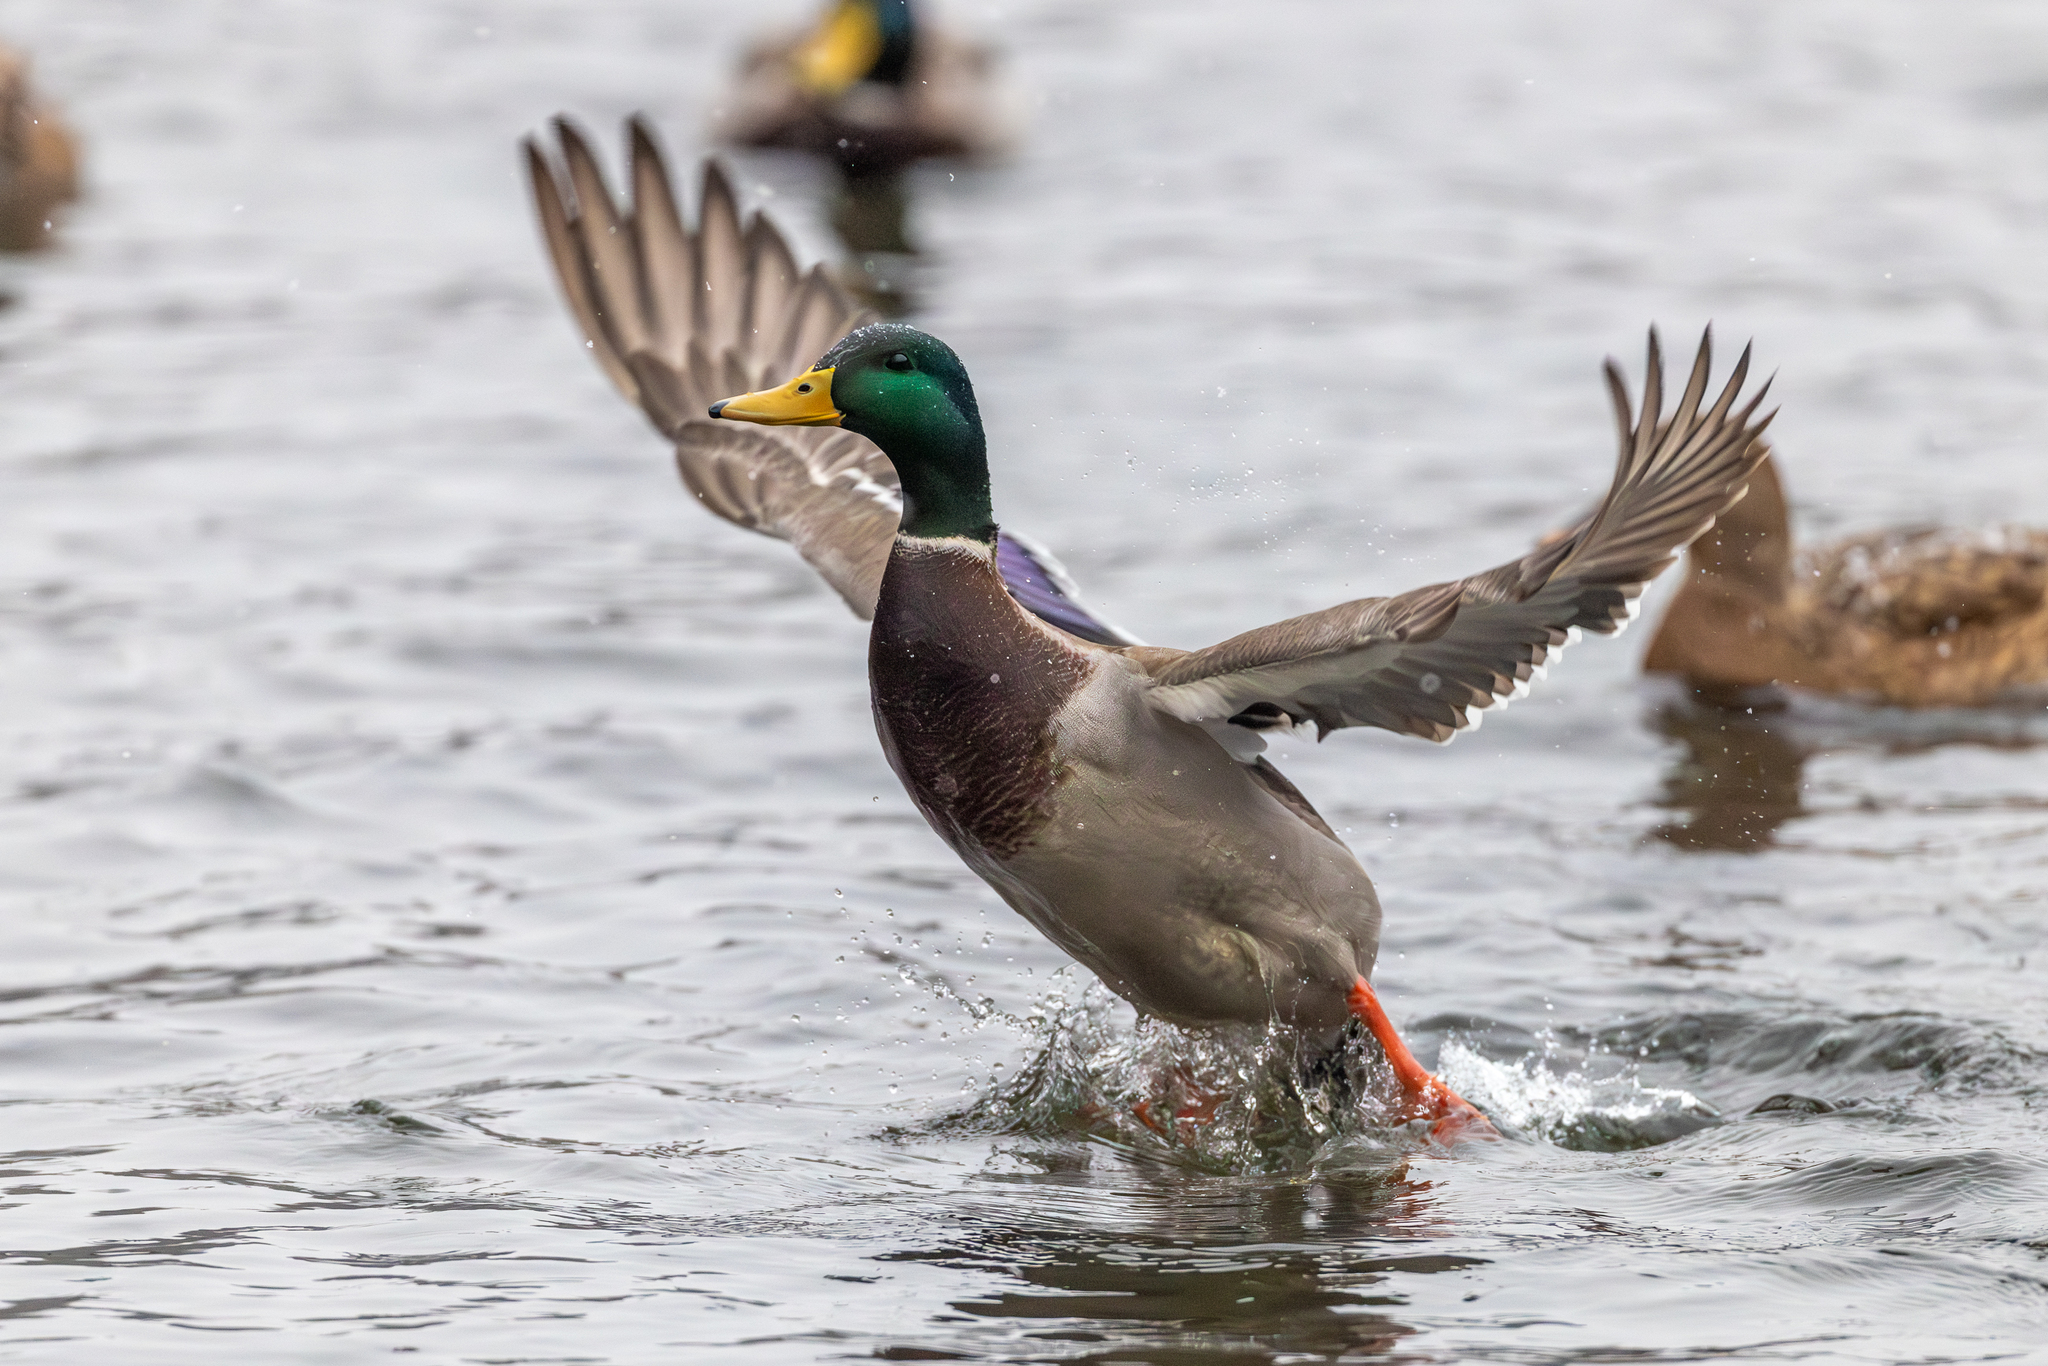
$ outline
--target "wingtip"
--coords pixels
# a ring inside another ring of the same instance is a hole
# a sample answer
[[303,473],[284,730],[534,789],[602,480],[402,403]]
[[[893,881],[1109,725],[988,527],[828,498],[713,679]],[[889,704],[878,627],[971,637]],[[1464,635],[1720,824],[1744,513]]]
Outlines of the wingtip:
[[1604,362],[1603,369],[1616,424],[1620,451],[1620,459],[1625,467],[1631,447],[1635,418],[1633,404],[1625,374],[1619,362],[1610,355]]
[[521,137],[519,145],[531,178],[537,186],[544,182],[552,187],[557,184],[555,168],[539,139],[531,133]]
[[714,156],[705,156],[702,166],[701,188],[706,202],[715,194],[734,202],[736,209],[737,197],[731,176],[724,167],[720,159]]
[[569,167],[572,181],[578,173],[580,167],[595,178],[595,183],[603,183],[600,161],[590,137],[568,114],[564,113],[555,116],[551,121],[560,145],[563,162]]
[[630,155],[634,157],[649,156],[658,156],[658,142],[653,130],[642,114],[636,112],[624,120],[625,136]]
[[[1753,425],[1755,413],[1770,392],[1772,382],[1775,378],[1775,374],[1763,382],[1752,395],[1740,414],[1738,420],[1745,427]],[[1775,407],[1772,411],[1774,416],[1777,410]]]
[[544,238],[555,230],[550,224],[557,219],[565,229],[573,218],[575,201],[572,187],[566,186],[559,169],[537,138],[530,135],[520,140],[534,207],[541,219]]

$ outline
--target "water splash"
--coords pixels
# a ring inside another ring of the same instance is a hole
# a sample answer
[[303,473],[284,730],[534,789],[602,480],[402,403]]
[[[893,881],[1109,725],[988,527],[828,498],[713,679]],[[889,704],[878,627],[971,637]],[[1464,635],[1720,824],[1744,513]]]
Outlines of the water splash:
[[[1104,988],[1065,973],[1027,1014],[978,1013],[975,1025],[1008,1024],[1031,1041],[1023,1065],[970,1087],[971,1102],[933,1122],[936,1129],[1053,1137],[1083,1135],[1139,1153],[1221,1173],[1275,1172],[1400,1161],[1431,1145],[1426,1123],[1402,1118],[1399,1089],[1378,1050],[1360,1031],[1333,1047],[1278,1025],[1189,1030],[1140,1016]],[[1619,1151],[1664,1142],[1720,1121],[1718,1110],[1688,1092],[1645,1086],[1630,1073],[1598,1078],[1542,1054],[1499,1063],[1452,1039],[1442,1047],[1441,1072],[1453,1087],[1487,1111],[1509,1135],[1593,1151]]]
[[1718,1109],[1685,1090],[1644,1085],[1631,1071],[1598,1078],[1581,1071],[1556,1071],[1551,1060],[1539,1054],[1504,1063],[1490,1059],[1455,1039],[1442,1046],[1438,1069],[1451,1086],[1483,1109],[1505,1130],[1585,1151],[1620,1151],[1667,1142],[1722,1121]]
[[[1011,1076],[996,1075],[979,1087],[968,1105],[935,1121],[936,1128],[1052,1137],[1082,1135],[1150,1156],[1217,1172],[1303,1170],[1334,1139],[1370,1130],[1399,1130],[1393,1079],[1376,1052],[1352,1039],[1333,1052],[1280,1026],[1188,1030],[1141,1016],[1098,984],[1064,973],[1026,1015],[992,1017],[1028,1036],[1028,1055]],[[1402,1151],[1427,1144],[1419,1129]]]

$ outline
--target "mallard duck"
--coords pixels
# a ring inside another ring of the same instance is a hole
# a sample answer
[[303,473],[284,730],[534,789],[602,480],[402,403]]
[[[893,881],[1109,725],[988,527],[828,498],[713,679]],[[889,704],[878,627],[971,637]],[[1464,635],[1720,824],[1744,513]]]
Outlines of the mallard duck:
[[1490,1131],[1477,1111],[1421,1066],[1399,1037],[1369,983],[1379,942],[1381,910],[1366,871],[1313,806],[1262,754],[1267,733],[1371,725],[1443,742],[1525,688],[1579,631],[1618,632],[1644,586],[1738,497],[1762,450],[1756,398],[1737,408],[1748,353],[1711,406],[1703,408],[1711,355],[1705,339],[1675,413],[1661,423],[1661,363],[1653,332],[1640,422],[1612,362],[1607,372],[1621,426],[1621,453],[1610,491],[1590,517],[1546,547],[1481,575],[1295,617],[1195,651],[1145,646],[1084,608],[1046,555],[1026,553],[994,519],[984,434],[968,372],[945,342],[903,324],[866,322],[819,270],[799,275],[781,235],[759,216],[743,226],[724,176],[707,164],[698,230],[685,228],[651,136],[631,126],[631,208],[621,217],[585,140],[560,124],[564,171],[527,143],[538,213],[561,287],[599,364],[673,443],[684,482],[713,512],[788,540],[871,626],[870,672],[875,720],[888,761],[931,826],[1009,905],[1141,1011],[1184,1025],[1280,1023],[1329,1036],[1358,1019],[1378,1038],[1416,1114],[1442,1138]]
[[58,206],[78,198],[77,156],[74,140],[51,106],[37,95],[30,82],[27,58],[0,45],[0,250],[25,251],[48,245],[53,231],[53,217]]
[[1678,675],[1713,699],[1731,697],[1744,689],[1778,685],[1908,707],[1979,706],[2016,692],[2048,688],[2048,532],[2015,528],[1963,531],[1926,527],[1891,528],[1796,554],[1775,459],[1766,459],[1751,482],[1748,496],[1691,547],[1684,583],[1665,613],[1644,661],[1647,672]]
[[812,29],[775,35],[746,54],[739,77],[715,113],[714,134],[734,145],[787,148],[825,155],[854,171],[885,171],[925,157],[987,157],[1003,151],[1013,134],[989,51],[923,22],[910,0],[835,0]]

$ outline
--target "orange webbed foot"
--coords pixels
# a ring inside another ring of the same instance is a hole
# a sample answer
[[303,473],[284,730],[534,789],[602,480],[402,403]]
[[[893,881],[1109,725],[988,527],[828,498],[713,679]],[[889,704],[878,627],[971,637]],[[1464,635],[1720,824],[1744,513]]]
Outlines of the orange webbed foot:
[[1475,1139],[1499,1139],[1499,1132],[1478,1108],[1462,1098],[1438,1077],[1424,1069],[1398,1034],[1370,984],[1361,976],[1349,991],[1346,1001],[1352,1013],[1365,1025],[1379,1043],[1407,1099],[1407,1118],[1431,1120],[1431,1138],[1444,1145]]
[[1172,1074],[1182,1103],[1170,1109],[1170,1121],[1161,1119],[1152,1100],[1141,1101],[1132,1106],[1132,1112],[1139,1121],[1163,1137],[1172,1138],[1171,1125],[1179,1123],[1210,1124],[1226,1096],[1203,1089],[1185,1067],[1177,1067]]

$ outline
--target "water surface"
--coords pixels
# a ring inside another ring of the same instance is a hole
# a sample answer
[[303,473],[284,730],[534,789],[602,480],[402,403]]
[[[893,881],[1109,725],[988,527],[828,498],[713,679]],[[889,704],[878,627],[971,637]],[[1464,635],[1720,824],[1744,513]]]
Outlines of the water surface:
[[[929,834],[887,771],[868,724],[862,628],[785,548],[714,523],[679,492],[660,444],[580,353],[534,245],[513,142],[564,107],[602,130],[645,108],[687,162],[736,44],[768,13],[696,0],[284,4],[16,0],[4,18],[88,138],[92,187],[58,255],[0,265],[0,687],[1,1356],[14,1360],[553,1361],[1893,1361],[2029,1359],[2048,1338],[2048,1029],[2041,1014],[2048,885],[2048,716],[1901,716],[1807,701],[1764,715],[1702,714],[1634,673],[1647,632],[1574,648],[1536,694],[1447,748],[1354,732],[1277,756],[1366,859],[1388,911],[1379,986],[1422,1050],[1516,1127],[1516,1140],[1445,1154],[1291,1094],[1273,1046],[1148,1029],[1072,974]],[[1014,165],[912,178],[923,322],[963,352],[988,415],[1001,516],[1059,548],[1096,603],[1152,641],[1195,646],[1286,613],[1497,564],[1578,510],[1607,479],[1612,441],[1596,364],[1613,351],[1638,373],[1643,326],[1757,342],[1804,536],[1924,519],[2048,521],[2048,16],[2024,3],[1236,5],[1017,0],[952,11],[1006,44],[1031,131]],[[817,256],[832,252],[818,176],[799,163],[751,158],[740,179]],[[1169,1143],[1128,1108],[1188,1077],[1234,1079],[1238,1108]]]

